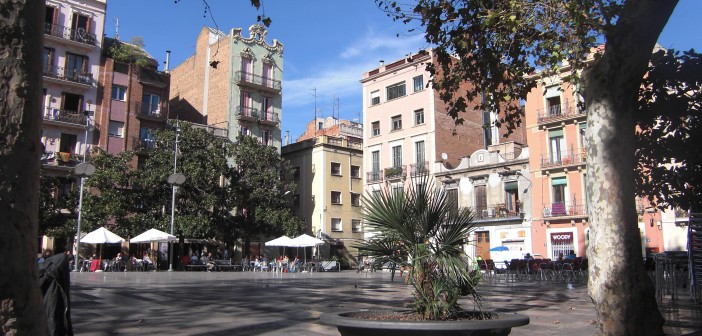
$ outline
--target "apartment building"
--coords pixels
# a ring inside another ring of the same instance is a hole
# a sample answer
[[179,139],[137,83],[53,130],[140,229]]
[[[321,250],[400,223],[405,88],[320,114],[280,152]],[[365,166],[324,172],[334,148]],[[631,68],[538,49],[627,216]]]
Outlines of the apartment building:
[[325,258],[335,257],[347,265],[355,265],[357,252],[352,246],[353,242],[363,239],[361,197],[363,193],[363,150],[362,139],[363,129],[361,124],[345,120],[340,120],[330,117],[325,119],[319,118],[309,123],[305,134],[296,142],[282,147],[282,157],[291,162],[294,169],[293,177],[297,187],[293,196],[293,204],[297,216],[304,219],[307,226],[306,230],[327,243],[319,247],[321,256]]
[[[111,154],[116,154],[128,150],[134,150],[139,155],[137,159],[143,159],[145,154],[154,146],[154,130],[166,127],[166,121],[169,117],[168,108],[170,76],[165,72],[158,71],[158,61],[139,46],[114,39],[105,37],[104,42],[103,56],[101,60],[101,71],[98,80],[100,84],[95,120],[100,130],[97,134],[97,145],[102,149]],[[129,55],[128,59],[123,55]]]
[[[499,111],[483,111],[478,108],[480,101],[470,102],[466,112],[459,116],[464,119],[463,125],[455,125],[454,120],[446,114],[447,106],[439,97],[438,92],[428,85],[431,76],[425,66],[433,57],[432,50],[385,64],[363,74],[362,80],[364,105],[364,150],[365,188],[368,193],[383,188],[401,188],[415,176],[426,173],[435,177],[437,186],[445,187],[457,207],[472,207],[477,216],[475,220],[483,220],[481,234],[469,238],[489,243],[501,242],[499,238],[503,232],[494,228],[503,225],[519,228],[506,235],[516,242],[520,240],[525,244],[530,243],[517,201],[523,201],[528,195],[517,195],[514,191],[524,183],[522,179],[515,185],[517,179],[516,172],[527,169],[529,153],[526,147],[523,127],[519,127],[507,137],[506,130],[495,127],[493,122],[499,119]],[[461,84],[461,90],[473,90],[473,85],[468,82]],[[472,255],[476,253],[474,246],[467,246],[467,252]],[[524,249],[524,245],[515,244],[512,249]],[[487,257],[489,251],[476,254]],[[489,250],[489,245],[480,246]],[[507,168],[512,172],[504,174]]]
[[81,1],[61,0],[46,0],[46,10],[44,27],[43,74],[43,116],[41,140],[45,150],[41,161],[46,173],[52,175],[71,176],[73,167],[82,160],[89,146],[94,143],[93,134],[95,128],[93,115],[97,104],[98,77],[106,6],[106,0],[85,0]]
[[256,137],[264,144],[276,147],[280,152],[281,142],[283,51],[283,45],[275,39],[269,44],[266,40],[267,30],[261,25],[256,24],[249,28],[248,37],[242,35],[242,28],[233,28],[228,35],[214,28],[203,27],[196,41],[195,53],[171,71],[170,104],[171,118],[179,119],[226,129],[229,138],[234,142],[238,135],[248,135]]

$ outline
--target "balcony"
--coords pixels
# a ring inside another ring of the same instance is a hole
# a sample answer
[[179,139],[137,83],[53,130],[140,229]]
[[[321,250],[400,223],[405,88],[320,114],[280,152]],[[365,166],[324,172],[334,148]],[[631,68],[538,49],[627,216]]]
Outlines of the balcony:
[[367,183],[378,183],[382,181],[382,175],[380,171],[370,171],[372,172],[367,172],[367,177],[366,179]]
[[689,218],[689,210],[684,210],[678,207],[675,207],[674,211],[675,217],[676,219],[685,218],[685,219]]
[[407,174],[407,170],[405,165],[404,165],[396,167],[392,167],[384,169],[384,176],[385,180],[392,180],[401,179],[405,178]]
[[72,168],[82,161],[82,157],[77,154],[66,152],[49,152],[51,151],[43,153],[40,159],[42,166],[49,167],[55,167]]
[[63,67],[45,65],[43,69],[43,75],[46,81],[58,84],[68,84],[74,87],[82,89],[87,89],[91,87],[93,82],[92,74],[83,72],[76,69],[67,69]]
[[428,161],[424,161],[423,163],[418,163],[410,164],[410,172],[411,176],[423,175],[424,174],[429,174],[429,165]]
[[537,109],[538,117],[538,125],[544,125],[554,123],[558,123],[573,119],[582,118],[586,116],[585,112],[578,109],[576,105],[573,103],[566,102],[565,104],[552,105],[545,108]]
[[543,218],[562,217],[587,217],[587,207],[585,203],[581,201],[579,202],[575,201],[572,203],[560,202],[556,202],[552,203],[550,207],[543,207]]
[[43,120],[53,122],[64,124],[68,124],[80,126],[82,128],[86,126],[86,118],[85,114],[76,111],[62,110],[57,109],[48,107],[43,116]]
[[69,43],[79,46],[93,47],[96,46],[97,40],[96,35],[88,32],[83,28],[72,29],[72,28],[45,22],[44,29],[44,33],[47,37],[47,39],[59,41],[69,41]]
[[135,151],[139,153],[146,153],[155,149],[156,147],[156,141],[153,139],[143,139],[136,137],[132,137],[133,149]]
[[135,102],[135,111],[138,118],[149,120],[160,121],[164,121],[168,115],[167,111],[168,111],[166,104],[152,104],[141,102]]
[[279,123],[280,121],[277,113],[267,112],[262,112],[259,116],[259,121],[264,124],[275,125]]
[[513,209],[509,209],[505,204],[495,204],[490,206],[482,207],[476,207],[474,210],[474,217],[476,221],[485,220],[506,220],[519,219],[523,218],[523,210],[518,203]]
[[266,91],[275,93],[279,93],[281,90],[281,81],[265,77],[242,71],[237,71],[235,74],[235,82],[239,85],[243,85]]
[[241,106],[237,106],[237,111],[236,115],[238,120],[254,121],[258,120],[258,109],[254,108]]
[[556,153],[546,157],[542,156],[541,159],[541,169],[556,168],[566,166],[586,164],[586,152],[584,148],[579,149],[575,149],[571,148],[570,150],[563,151],[559,153]]

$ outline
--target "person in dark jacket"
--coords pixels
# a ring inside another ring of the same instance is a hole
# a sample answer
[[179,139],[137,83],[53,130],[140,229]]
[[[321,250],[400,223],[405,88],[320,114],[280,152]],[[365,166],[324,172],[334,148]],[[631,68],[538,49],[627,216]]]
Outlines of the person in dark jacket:
[[39,264],[39,282],[43,295],[43,299],[47,321],[48,335],[57,336],[73,336],[72,325],[70,315],[70,298],[69,294],[70,280],[69,257],[65,253],[60,253],[45,259],[43,263]]

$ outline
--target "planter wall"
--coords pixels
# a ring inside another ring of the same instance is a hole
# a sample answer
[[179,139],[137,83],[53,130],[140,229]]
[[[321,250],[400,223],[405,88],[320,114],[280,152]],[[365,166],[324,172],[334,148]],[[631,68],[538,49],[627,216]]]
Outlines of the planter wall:
[[504,336],[510,334],[512,328],[529,324],[529,317],[524,315],[500,313],[496,319],[484,320],[429,321],[381,320],[363,318],[386,314],[388,310],[359,310],[359,311],[328,313],[322,315],[321,320],[324,324],[336,325],[342,336],[443,336],[488,336]]

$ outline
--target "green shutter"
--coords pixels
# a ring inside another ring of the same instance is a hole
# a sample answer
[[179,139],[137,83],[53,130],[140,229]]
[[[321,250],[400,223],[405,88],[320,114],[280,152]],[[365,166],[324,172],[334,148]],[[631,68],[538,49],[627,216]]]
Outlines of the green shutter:
[[514,181],[510,181],[512,182],[505,182],[504,187],[506,191],[517,190],[518,190],[518,182]]
[[566,177],[560,177],[556,178],[552,178],[551,183],[552,181],[552,186],[567,185],[567,181]]
[[549,138],[558,137],[563,137],[563,129],[561,128],[557,129],[550,129],[548,133]]

